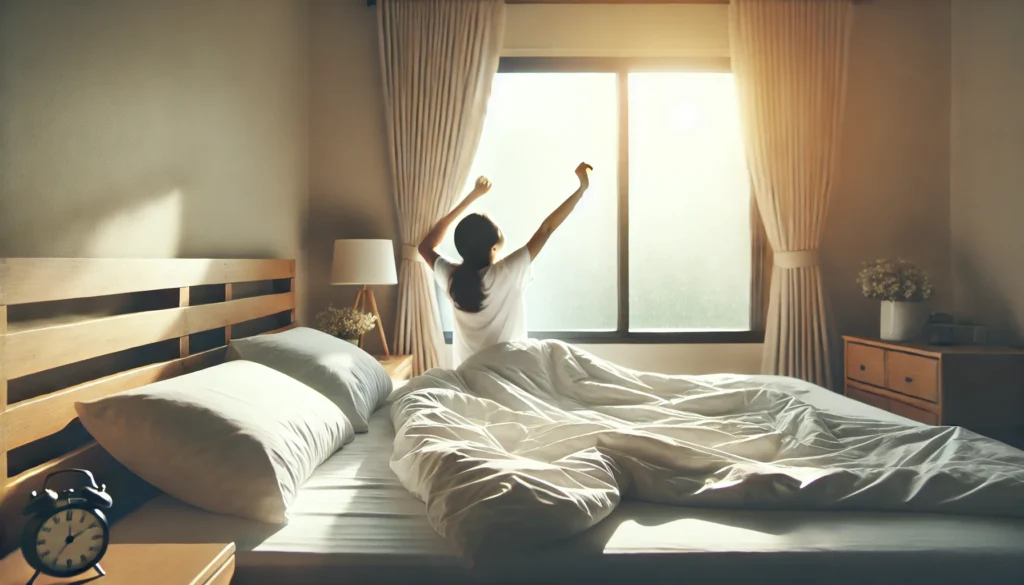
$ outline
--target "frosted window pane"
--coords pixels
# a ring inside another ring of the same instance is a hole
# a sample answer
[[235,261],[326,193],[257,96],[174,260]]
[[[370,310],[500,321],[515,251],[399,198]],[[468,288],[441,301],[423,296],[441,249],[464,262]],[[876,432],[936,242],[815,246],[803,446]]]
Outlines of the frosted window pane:
[[629,277],[630,327],[631,331],[700,330],[749,330],[751,271],[750,186],[741,139],[736,99],[731,73],[631,73],[629,77]]
[[[617,85],[615,73],[499,73],[494,81],[481,141],[465,191],[469,191],[476,176],[487,175],[494,185],[491,192],[473,206],[470,211],[488,213],[506,233],[506,254],[526,244],[542,221],[579,186],[573,172],[578,163],[585,160],[594,166],[591,187],[568,219],[552,237],[534,264],[535,279],[528,290],[528,323],[531,331],[577,331],[614,330],[617,322]],[[440,294],[444,329],[451,331],[451,306],[445,295]],[[451,258],[459,259],[452,240],[454,224],[440,250]]]

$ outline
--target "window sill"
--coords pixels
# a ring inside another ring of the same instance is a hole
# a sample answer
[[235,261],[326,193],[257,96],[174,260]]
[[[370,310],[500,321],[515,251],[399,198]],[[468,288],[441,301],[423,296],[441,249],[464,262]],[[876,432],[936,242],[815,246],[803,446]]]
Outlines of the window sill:
[[[548,339],[559,340],[574,344],[759,344],[764,342],[764,331],[690,331],[686,332],[631,332],[627,333],[613,332],[531,332],[530,337],[536,339]],[[452,344],[452,332],[444,331],[445,344]]]

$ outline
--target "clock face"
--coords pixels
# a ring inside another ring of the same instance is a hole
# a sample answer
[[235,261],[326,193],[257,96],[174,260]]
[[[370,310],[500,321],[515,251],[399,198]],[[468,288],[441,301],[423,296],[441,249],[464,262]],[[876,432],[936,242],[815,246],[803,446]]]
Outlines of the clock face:
[[79,573],[91,567],[104,553],[109,535],[105,522],[92,511],[79,508],[66,508],[53,513],[40,526],[36,533],[35,552],[44,569],[48,572],[59,575],[71,575]]

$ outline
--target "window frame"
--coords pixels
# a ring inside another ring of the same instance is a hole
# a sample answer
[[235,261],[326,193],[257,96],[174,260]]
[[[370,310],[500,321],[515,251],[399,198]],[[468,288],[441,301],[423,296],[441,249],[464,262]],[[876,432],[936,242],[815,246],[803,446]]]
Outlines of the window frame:
[[[629,331],[629,115],[628,74],[634,72],[731,72],[730,58],[725,57],[613,58],[582,57],[501,57],[497,73],[616,73],[618,93],[618,121],[617,258],[618,262],[617,285],[617,326],[615,331],[531,331],[529,336],[539,339],[553,339],[592,344],[705,344],[728,343],[763,343],[771,269],[770,248],[766,244],[762,222],[751,189],[751,255],[750,328],[746,330]],[[452,331],[443,331],[446,343],[452,343]]]

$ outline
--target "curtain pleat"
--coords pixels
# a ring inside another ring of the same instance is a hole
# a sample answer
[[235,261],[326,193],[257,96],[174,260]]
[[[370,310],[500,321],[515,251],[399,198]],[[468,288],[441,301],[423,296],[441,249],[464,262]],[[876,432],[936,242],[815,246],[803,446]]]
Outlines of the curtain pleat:
[[730,47],[740,106],[746,152],[758,207],[774,257],[762,367],[763,373],[796,377],[824,386],[831,386],[831,332],[818,255],[835,174],[846,91],[848,49],[852,15],[852,0],[732,0],[729,7]]
[[437,221],[453,207],[467,179],[480,138],[493,78],[497,70],[504,30],[505,8],[502,0],[380,0],[377,10],[379,42],[393,192],[403,247],[399,276],[398,309],[394,346],[397,353],[414,355],[414,374],[442,364],[444,343],[431,271],[412,249]]

